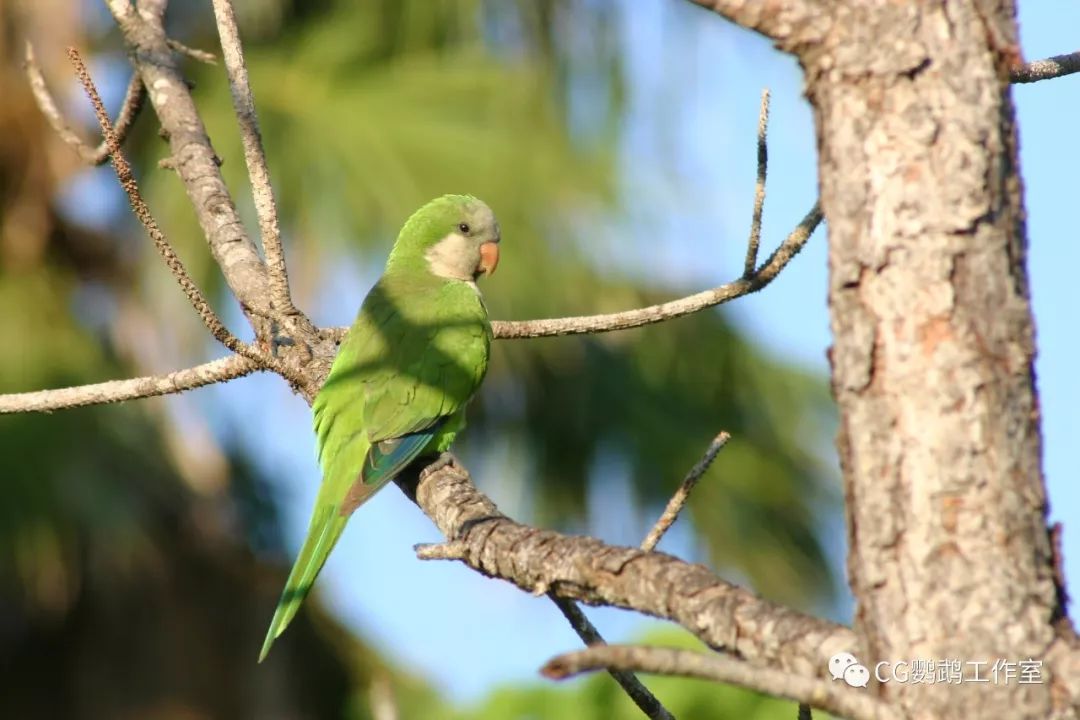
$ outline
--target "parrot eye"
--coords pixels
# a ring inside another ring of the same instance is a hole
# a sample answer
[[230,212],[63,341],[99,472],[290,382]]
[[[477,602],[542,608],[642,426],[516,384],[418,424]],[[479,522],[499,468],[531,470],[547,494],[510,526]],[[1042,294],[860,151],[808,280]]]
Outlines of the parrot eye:
[[471,230],[468,224],[463,222],[458,225],[458,229],[463,233],[467,233]]

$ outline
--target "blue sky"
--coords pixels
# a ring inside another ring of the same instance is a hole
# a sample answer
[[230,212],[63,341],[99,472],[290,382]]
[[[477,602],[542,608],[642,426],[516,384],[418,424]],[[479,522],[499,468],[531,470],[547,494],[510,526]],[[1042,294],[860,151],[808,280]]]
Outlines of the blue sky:
[[[626,40],[630,98],[622,145],[622,191],[628,207],[642,208],[649,234],[638,231],[629,268],[665,283],[710,287],[735,277],[741,267],[753,191],[757,110],[761,88],[771,88],[770,175],[763,243],[770,248],[782,238],[814,202],[816,181],[813,128],[797,64],[764,41],[688,4],[665,0],[640,0],[620,16]],[[536,670],[548,657],[581,644],[553,605],[453,564],[416,561],[412,545],[442,540],[425,516],[397,491],[380,492],[354,519],[321,576],[317,592],[336,614],[399,662],[422,672],[457,700],[476,699],[496,683],[536,678]],[[1021,160],[1029,216],[1030,266],[1039,345],[1037,370],[1044,422],[1045,466],[1054,520],[1065,520],[1066,577],[1080,578],[1080,528],[1073,526],[1080,497],[1077,460],[1071,446],[1080,428],[1080,383],[1076,382],[1078,286],[1071,276],[1080,265],[1075,169],[1080,166],[1080,149],[1072,124],[1080,114],[1079,76],[1014,89],[1021,129]],[[283,485],[287,539],[294,550],[301,542],[319,479],[314,457],[309,409],[274,377],[258,376],[195,393],[196,402],[222,426],[232,428]],[[769,352],[826,375],[825,351],[829,343],[824,232],[819,231],[803,254],[767,290],[727,306],[731,318]],[[1022,44],[1028,60],[1073,50],[1077,44],[1080,4],[1064,0],[1021,2]],[[347,325],[372,279],[370,274],[344,264],[331,279],[336,301],[314,313],[316,322]],[[588,611],[610,641],[634,639],[650,626],[649,621],[615,610]],[[495,473],[484,473],[486,458],[466,458],[482,489],[512,511],[521,494],[516,487],[494,484]],[[597,518],[587,530],[614,542],[628,542],[643,530]],[[842,568],[843,531],[835,516],[821,519],[838,568]],[[692,534],[678,526],[664,547],[676,553],[693,552]]]

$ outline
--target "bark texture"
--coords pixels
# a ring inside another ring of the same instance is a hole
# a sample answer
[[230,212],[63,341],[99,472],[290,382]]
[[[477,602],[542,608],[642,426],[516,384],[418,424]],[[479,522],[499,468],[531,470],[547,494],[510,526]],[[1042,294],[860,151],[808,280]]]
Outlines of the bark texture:
[[133,63],[143,82],[170,146],[173,167],[182,181],[214,258],[222,270],[231,289],[248,315],[267,317],[270,313],[270,304],[268,272],[257,249],[244,228],[231,195],[218,170],[220,160],[213,150],[210,140],[179,67],[177,55],[168,45],[161,18],[165,3],[142,2],[137,12],[131,5],[115,16],[132,53]]
[[758,666],[778,668],[809,677],[827,677],[828,657],[853,645],[856,639],[849,628],[777,605],[723,580],[704,565],[689,563],[664,553],[609,545],[595,538],[565,535],[520,524],[501,513],[493,502],[475,488],[467,471],[454,464],[431,473],[417,483],[415,475],[397,481],[402,490],[426,513],[450,543],[419,548],[420,556],[429,559],[456,559],[491,577],[502,578],[535,595],[547,592],[593,605],[630,609],[678,623],[709,645]]
[[[1041,468],[1038,406],[1033,382],[1034,334],[1025,267],[1025,234],[1008,71],[1019,57],[1012,3],[953,0],[946,2],[836,4],[830,29],[820,44],[796,48],[807,71],[807,90],[816,112],[823,208],[829,225],[833,389],[842,415],[838,442],[844,477],[850,549],[848,568],[857,606],[855,627],[868,660],[957,659],[995,662],[1046,658],[1056,637],[1054,622],[1061,615],[1045,518],[1046,504]],[[1044,683],[876,684],[879,694],[914,718],[998,717],[1005,706],[1013,718],[1046,718],[1053,713],[1053,668],[1043,668]]]

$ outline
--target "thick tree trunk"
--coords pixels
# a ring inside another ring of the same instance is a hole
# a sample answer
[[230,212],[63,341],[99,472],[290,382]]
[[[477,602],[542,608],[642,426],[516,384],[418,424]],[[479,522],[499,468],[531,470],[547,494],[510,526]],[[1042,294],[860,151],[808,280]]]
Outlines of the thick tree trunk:
[[1039,410],[1033,381],[1034,334],[1025,267],[1025,230],[1008,68],[1018,58],[1014,9],[1008,1],[952,0],[927,3],[868,3],[859,8],[837,4],[823,42],[797,49],[807,71],[808,92],[817,115],[822,203],[829,226],[833,388],[841,415],[839,440],[848,515],[850,583],[857,601],[856,630],[866,646],[853,650],[872,672],[877,661],[958,660],[965,663],[962,684],[872,683],[870,687],[915,718],[1050,717],[1053,677],[1044,665],[1039,685],[993,672],[994,662],[1046,659],[1061,611],[1045,519],[1046,505],[1040,455]]

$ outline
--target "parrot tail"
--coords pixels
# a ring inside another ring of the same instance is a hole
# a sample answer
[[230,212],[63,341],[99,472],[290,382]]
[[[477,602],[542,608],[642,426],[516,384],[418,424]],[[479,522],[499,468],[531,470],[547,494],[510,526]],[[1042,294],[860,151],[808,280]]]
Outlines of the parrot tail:
[[294,564],[280,598],[259,656],[260,663],[265,659],[275,639],[281,635],[295,616],[337,541],[341,535],[348,520],[348,514],[342,515],[335,504],[313,517],[306,539]]

